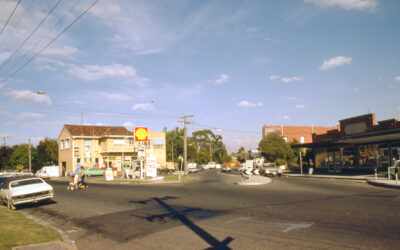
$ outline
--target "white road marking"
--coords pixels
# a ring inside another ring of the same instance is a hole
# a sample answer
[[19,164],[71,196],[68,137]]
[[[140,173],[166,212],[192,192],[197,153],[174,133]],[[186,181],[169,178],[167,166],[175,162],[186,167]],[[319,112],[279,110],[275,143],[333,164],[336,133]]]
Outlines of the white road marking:
[[289,226],[282,232],[286,233],[289,232],[293,230],[303,229],[308,228],[314,225],[314,222],[310,222],[312,223],[303,223],[293,224],[289,224]]
[[229,220],[224,223],[229,224],[239,221],[248,220],[251,218],[249,217],[239,217],[231,220]]

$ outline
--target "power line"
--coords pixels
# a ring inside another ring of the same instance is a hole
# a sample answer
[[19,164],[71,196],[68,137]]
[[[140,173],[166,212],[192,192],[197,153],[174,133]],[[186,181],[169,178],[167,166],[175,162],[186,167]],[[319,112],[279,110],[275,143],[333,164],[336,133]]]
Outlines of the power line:
[[72,12],[72,11],[81,1],[82,0],[78,0],[72,7],[69,11],[65,13],[63,17],[62,17],[55,23],[51,29],[46,32],[47,33],[42,36],[42,39],[40,39],[33,45],[29,51],[28,51],[18,60],[10,67],[10,69],[14,68],[14,66],[18,65],[26,56],[32,53],[51,31],[53,31],[58,24],[68,15]]
[[63,0],[58,0],[56,4],[53,7],[42,20],[35,28],[25,40],[20,45],[0,66],[0,71],[11,59],[11,58],[15,56],[15,55],[25,44],[32,36],[44,22],[45,21],[46,21],[48,17],[55,9],[60,3]]
[[[21,21],[22,21],[25,16],[25,15],[31,7],[34,0],[31,0],[29,4],[27,9],[26,9],[18,20],[15,24],[14,26],[17,27]],[[11,29],[11,30],[7,35],[4,40],[0,42],[0,48],[4,42],[5,43],[8,39],[13,33],[14,29]]]
[[10,15],[2,28],[0,32],[0,36],[1,34],[9,22],[17,8],[18,8],[19,5],[22,0],[19,0],[17,4]]
[[4,80],[0,82],[0,88],[4,86],[5,82],[7,81],[13,76],[17,73],[29,63],[33,60],[39,55],[46,49],[55,41],[65,32],[74,24],[85,14],[100,0],[96,0],[84,11],[76,18],[75,17],[74,21],[70,24],[63,30],[53,39],[39,51],[26,62],[16,70],[12,73]]

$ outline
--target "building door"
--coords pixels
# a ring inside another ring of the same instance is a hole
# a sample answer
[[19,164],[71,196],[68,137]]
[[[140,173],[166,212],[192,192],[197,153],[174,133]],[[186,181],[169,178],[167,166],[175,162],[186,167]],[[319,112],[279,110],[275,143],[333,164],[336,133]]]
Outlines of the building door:
[[64,176],[65,176],[66,170],[66,163],[64,160],[62,163],[62,171],[61,175]]

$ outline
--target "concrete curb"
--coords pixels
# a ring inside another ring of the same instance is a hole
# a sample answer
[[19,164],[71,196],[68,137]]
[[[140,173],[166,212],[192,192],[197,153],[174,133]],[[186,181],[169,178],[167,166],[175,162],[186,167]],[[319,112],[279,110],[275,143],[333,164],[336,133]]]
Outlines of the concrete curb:
[[12,250],[73,250],[77,249],[63,242],[59,241],[55,241],[53,242],[49,242],[36,244],[24,246],[13,247]]
[[294,177],[311,178],[320,178],[333,179],[337,179],[354,180],[361,180],[365,181],[368,180],[368,177],[362,176],[340,176],[322,175],[314,175],[302,174],[304,175],[298,174],[285,174],[282,176]]
[[375,186],[390,188],[400,189],[400,182],[397,184],[393,183],[393,184],[389,182],[396,182],[394,181],[388,181],[390,180],[383,181],[367,180],[367,183]]

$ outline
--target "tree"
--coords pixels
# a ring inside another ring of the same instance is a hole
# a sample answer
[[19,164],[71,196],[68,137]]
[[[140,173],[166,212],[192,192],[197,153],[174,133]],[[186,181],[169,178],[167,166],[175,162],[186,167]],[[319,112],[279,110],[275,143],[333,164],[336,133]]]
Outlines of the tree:
[[246,161],[249,157],[249,153],[247,152],[243,146],[241,147],[240,147],[236,155],[238,161],[240,161],[242,163]]
[[259,149],[267,160],[271,162],[276,162],[277,160],[282,163],[282,160],[286,162],[292,159],[293,157],[293,151],[290,146],[286,142],[280,135],[273,133],[271,133],[265,138],[260,141],[259,145]]
[[0,170],[2,169],[6,169],[10,168],[10,158],[14,150],[13,147],[5,146],[1,146],[0,149]]
[[51,139],[46,137],[46,138],[40,141],[36,148],[37,152],[37,158],[36,156],[35,166],[33,166],[33,170],[38,170],[42,167],[48,165],[54,165],[58,163],[58,144],[56,139]]
[[[209,129],[204,130],[200,130],[192,133],[193,143],[196,145],[198,154],[202,153],[201,154],[200,160],[198,156],[198,161],[201,163],[211,162],[214,161],[219,163],[223,163],[223,158],[227,155],[227,151],[225,146],[222,140],[222,135],[216,135]],[[209,160],[205,161],[205,152],[208,151],[208,159]]]
[[[29,164],[28,147],[30,146],[27,144],[22,144],[17,146],[16,145],[15,149],[10,158],[10,166],[15,168],[15,167],[19,165],[23,165],[26,168],[28,168]],[[31,162],[35,162],[36,156],[36,151],[34,147],[32,147],[31,149],[31,153],[32,159],[31,157]]]

